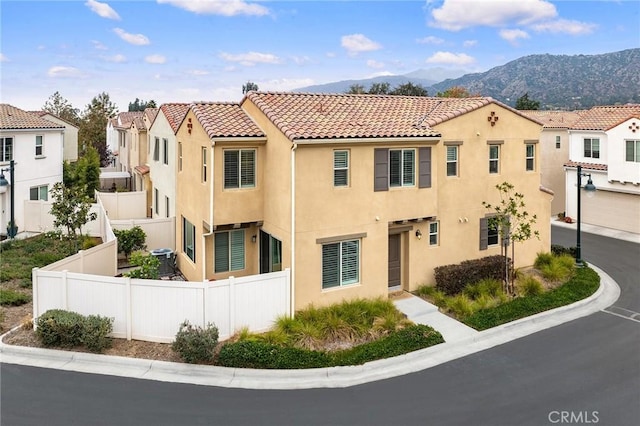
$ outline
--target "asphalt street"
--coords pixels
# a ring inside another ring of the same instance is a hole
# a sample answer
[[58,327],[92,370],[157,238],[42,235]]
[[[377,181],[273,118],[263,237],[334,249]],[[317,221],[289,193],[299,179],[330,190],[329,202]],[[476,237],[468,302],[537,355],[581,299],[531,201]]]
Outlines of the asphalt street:
[[[630,426],[640,425],[640,322],[622,314],[628,311],[640,312],[640,290],[639,275],[640,245],[589,234],[583,234],[583,257],[608,272],[622,288],[621,297],[612,308],[484,351],[413,374],[347,388],[274,391],[218,388],[95,375],[0,363],[0,421],[2,425],[327,425],[539,425],[561,424],[562,418],[573,423]],[[553,243],[574,245],[575,231],[553,227]]]

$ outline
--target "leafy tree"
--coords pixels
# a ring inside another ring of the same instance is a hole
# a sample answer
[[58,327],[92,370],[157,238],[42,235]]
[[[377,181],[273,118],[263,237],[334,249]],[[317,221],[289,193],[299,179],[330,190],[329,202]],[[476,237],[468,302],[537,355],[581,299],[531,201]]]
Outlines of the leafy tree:
[[367,93],[365,90],[364,86],[359,84],[354,84],[352,85],[351,85],[346,93],[349,94],[363,94]]
[[100,157],[101,165],[106,166],[109,160],[107,151],[106,136],[106,129],[108,120],[114,117],[118,112],[116,105],[112,103],[108,94],[103,92],[92,99],[91,103],[87,105],[80,124],[79,135],[80,148],[85,150],[87,146],[93,146],[97,150]]
[[54,218],[53,225],[58,228],[66,228],[67,235],[72,241],[76,242],[82,238],[82,227],[90,221],[95,220],[97,216],[95,212],[90,212],[91,205],[90,199],[86,197],[86,193],[83,187],[78,185],[67,187],[62,182],[58,182],[53,185],[51,192],[53,203],[50,211]]
[[70,102],[66,99],[57,91],[52,95],[51,95],[42,108],[43,111],[46,111],[75,125],[78,125],[80,121],[79,109],[74,108]]
[[[531,215],[525,210],[526,206],[524,199],[524,195],[515,191],[514,185],[507,182],[504,182],[495,186],[500,195],[500,201],[496,206],[483,201],[482,204],[485,208],[492,211],[495,214],[489,218],[488,223],[491,228],[497,228],[499,232],[501,243],[501,251],[505,258],[505,290],[508,292],[514,292],[513,282],[515,258],[515,250],[514,246],[515,242],[523,242],[528,240],[533,236],[539,239],[539,231],[533,230],[532,225],[536,223],[537,218],[535,214]],[[508,261],[507,254],[509,243],[511,243],[512,255],[511,254],[512,263]]]
[[524,95],[517,99],[515,106],[516,110],[538,110],[540,107],[540,102],[535,100],[529,99],[528,93],[525,93]]
[[90,199],[94,199],[96,190],[99,190],[100,186],[100,158],[97,150],[92,146],[88,146],[85,150],[84,154],[78,159],[76,167],[76,180],[75,178],[76,185],[80,185],[85,191],[85,195]]
[[251,91],[257,91],[259,90],[258,85],[250,81],[246,81],[248,82],[242,86],[242,93],[245,94],[246,94]]
[[436,96],[438,97],[453,98],[463,98],[474,97],[481,96],[478,94],[470,94],[467,89],[461,86],[454,86],[447,89],[443,92],[438,92]]
[[77,171],[77,162],[71,163],[64,159],[63,166],[63,184],[68,187],[76,185],[78,180]]
[[150,279],[158,279],[159,277],[160,260],[156,257],[150,254],[145,254],[145,252],[140,251],[132,252],[130,261],[131,265],[139,267],[122,275],[133,278]]
[[393,89],[390,93],[392,95],[415,96],[429,96],[426,88],[419,84],[415,84],[411,82],[406,83],[402,84]]
[[128,106],[128,110],[129,112],[136,111],[143,111],[147,108],[157,108],[156,103],[153,99],[148,102],[146,102],[138,98],[137,97],[133,103],[130,102]]
[[381,83],[373,83],[370,87],[368,91],[369,94],[389,94],[390,90],[390,84],[387,82],[383,82]]
[[118,242],[118,250],[126,255],[125,256],[128,260],[132,252],[139,250],[144,250],[146,247],[146,234],[142,228],[138,226],[132,227],[134,228],[122,230],[113,230]]

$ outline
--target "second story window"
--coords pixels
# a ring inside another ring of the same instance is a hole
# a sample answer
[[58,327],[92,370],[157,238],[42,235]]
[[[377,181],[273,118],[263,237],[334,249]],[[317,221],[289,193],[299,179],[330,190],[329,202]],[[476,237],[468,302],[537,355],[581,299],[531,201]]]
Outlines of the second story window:
[[182,171],[183,162],[182,143],[183,142],[179,142],[178,145],[178,171]]
[[557,135],[559,136],[556,136],[556,149],[560,149],[561,147],[561,136]]
[[447,176],[458,176],[458,146],[446,146],[446,166]]
[[589,158],[600,158],[600,153],[599,138],[584,138],[584,157]]
[[625,143],[625,160],[628,162],[640,162],[640,140],[626,140]]
[[429,244],[432,245],[438,245],[439,243],[439,222],[435,221],[437,222],[431,222],[429,225]]
[[43,136],[39,135],[37,135],[35,141],[35,154],[38,158],[39,157],[44,155]]
[[7,162],[13,159],[13,137],[2,137],[0,140],[0,161]]
[[153,156],[154,161],[159,161],[159,144],[160,142],[158,137],[155,137],[154,148],[154,158]]
[[183,242],[183,251],[188,257],[190,259],[195,263],[196,249],[195,226],[189,222],[184,216],[182,219]]
[[224,151],[224,188],[226,189],[255,187],[256,183],[256,150],[252,149],[245,149],[243,150],[228,150]]
[[168,139],[164,138],[163,138],[162,143],[163,141],[163,164],[168,165],[168,159],[169,155],[168,150]]
[[201,154],[201,161],[202,167],[201,174],[202,172],[201,179],[203,183],[207,182],[207,149],[206,147],[202,147]]
[[404,149],[402,150],[389,150],[389,187],[411,186],[415,185],[415,149]]
[[499,152],[500,146],[498,145],[490,145],[489,148],[489,173],[491,174],[495,174],[499,173]]
[[529,171],[534,171],[535,167],[535,145],[533,144],[527,144],[525,145],[526,157],[526,170]]
[[345,186],[349,186],[349,151],[345,150],[338,150],[334,152],[334,186],[338,187]]

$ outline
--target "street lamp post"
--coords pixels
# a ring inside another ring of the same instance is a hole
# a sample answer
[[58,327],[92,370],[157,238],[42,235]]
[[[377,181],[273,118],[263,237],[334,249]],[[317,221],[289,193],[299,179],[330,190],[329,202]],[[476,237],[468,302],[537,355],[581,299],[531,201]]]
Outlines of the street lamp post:
[[577,168],[577,233],[576,256],[576,265],[579,267],[585,266],[581,256],[581,191],[582,185],[581,181],[583,176],[588,177],[588,181],[584,188],[587,194],[592,194],[596,191],[596,187],[593,183],[591,178],[591,174],[587,173],[582,173],[582,166],[578,165]]
[[[6,192],[6,188],[9,184],[10,188],[10,219],[9,223],[7,227],[7,236],[12,239],[14,238],[17,233],[17,228],[15,223],[14,204],[14,195],[15,191],[14,184],[14,170],[15,164],[14,160],[10,160],[10,164],[8,168],[0,169],[0,192],[2,193]],[[4,175],[7,170],[10,174],[10,182],[7,181]]]

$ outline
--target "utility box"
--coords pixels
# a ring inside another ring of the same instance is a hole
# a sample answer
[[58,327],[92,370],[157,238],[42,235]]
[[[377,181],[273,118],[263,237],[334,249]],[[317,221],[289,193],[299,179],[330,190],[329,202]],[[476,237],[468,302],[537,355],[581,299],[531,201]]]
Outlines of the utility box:
[[171,275],[175,273],[174,262],[174,253],[172,249],[166,248],[152,250],[150,253],[154,256],[160,261],[159,274],[161,276]]

